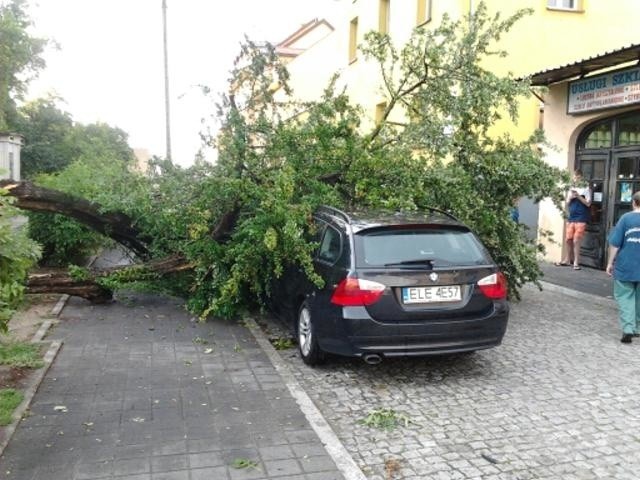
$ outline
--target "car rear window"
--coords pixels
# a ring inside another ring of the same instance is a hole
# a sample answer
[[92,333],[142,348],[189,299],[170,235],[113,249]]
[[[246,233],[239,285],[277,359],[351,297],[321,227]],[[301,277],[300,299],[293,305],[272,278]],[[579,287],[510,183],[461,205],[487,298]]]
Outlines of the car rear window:
[[356,237],[357,264],[361,267],[372,266],[376,267],[407,262],[432,261],[434,266],[467,265],[477,265],[486,264],[490,262],[481,243],[472,233],[466,230],[424,228],[406,229],[386,229],[360,232]]

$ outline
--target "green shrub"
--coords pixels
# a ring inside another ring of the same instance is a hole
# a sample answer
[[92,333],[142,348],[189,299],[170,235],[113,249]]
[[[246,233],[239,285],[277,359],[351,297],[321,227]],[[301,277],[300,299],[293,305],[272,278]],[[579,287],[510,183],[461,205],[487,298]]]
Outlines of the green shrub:
[[28,270],[38,259],[40,255],[40,250],[37,244],[28,238],[23,228],[16,228],[17,211],[12,205],[13,199],[7,196],[5,190],[0,189],[0,331],[6,331],[8,323],[16,308],[22,300],[24,291],[24,284]]

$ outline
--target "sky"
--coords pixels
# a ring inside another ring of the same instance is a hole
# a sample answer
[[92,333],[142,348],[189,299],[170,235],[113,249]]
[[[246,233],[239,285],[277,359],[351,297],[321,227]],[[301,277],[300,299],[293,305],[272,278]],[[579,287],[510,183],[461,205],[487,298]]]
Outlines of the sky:
[[[44,55],[47,66],[30,86],[29,99],[53,94],[63,98],[61,108],[70,113],[75,121],[83,123],[104,122],[122,129],[129,134],[129,143],[134,148],[145,148],[152,154],[164,156],[166,151],[165,131],[163,41],[162,36],[162,0],[31,0],[30,14],[34,22],[33,34],[53,39],[60,48],[48,48]],[[253,40],[277,43],[314,18],[331,18],[338,0],[167,0],[167,16],[172,157],[175,163],[189,166],[200,146],[199,133],[202,129],[202,119],[214,114],[213,97],[204,97],[199,86],[208,86],[214,92],[224,91],[234,57],[245,34]]]

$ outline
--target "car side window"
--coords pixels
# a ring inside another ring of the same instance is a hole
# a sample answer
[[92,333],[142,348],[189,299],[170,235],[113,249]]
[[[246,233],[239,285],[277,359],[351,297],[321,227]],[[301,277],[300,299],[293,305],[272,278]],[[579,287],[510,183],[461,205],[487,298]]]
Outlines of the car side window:
[[342,244],[339,232],[331,226],[327,226],[319,248],[318,259],[326,263],[334,264],[339,259],[342,248]]

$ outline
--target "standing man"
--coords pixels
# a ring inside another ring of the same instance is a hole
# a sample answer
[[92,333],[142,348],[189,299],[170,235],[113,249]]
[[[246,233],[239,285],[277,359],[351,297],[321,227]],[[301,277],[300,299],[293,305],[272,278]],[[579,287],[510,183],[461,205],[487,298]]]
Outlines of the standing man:
[[607,274],[614,277],[614,295],[619,307],[619,319],[623,335],[621,339],[621,343],[631,343],[632,337],[637,336],[640,329],[640,191],[633,194],[632,203],[633,210],[621,216],[609,237],[609,258],[606,270]]
[[573,178],[573,186],[570,188],[566,198],[566,205],[568,212],[565,237],[566,245],[566,255],[559,263],[555,263],[556,266],[569,266],[573,263],[573,270],[581,270],[579,262],[580,248],[581,241],[585,234],[586,226],[590,219],[591,194],[588,184],[583,180],[581,170],[575,170]]

